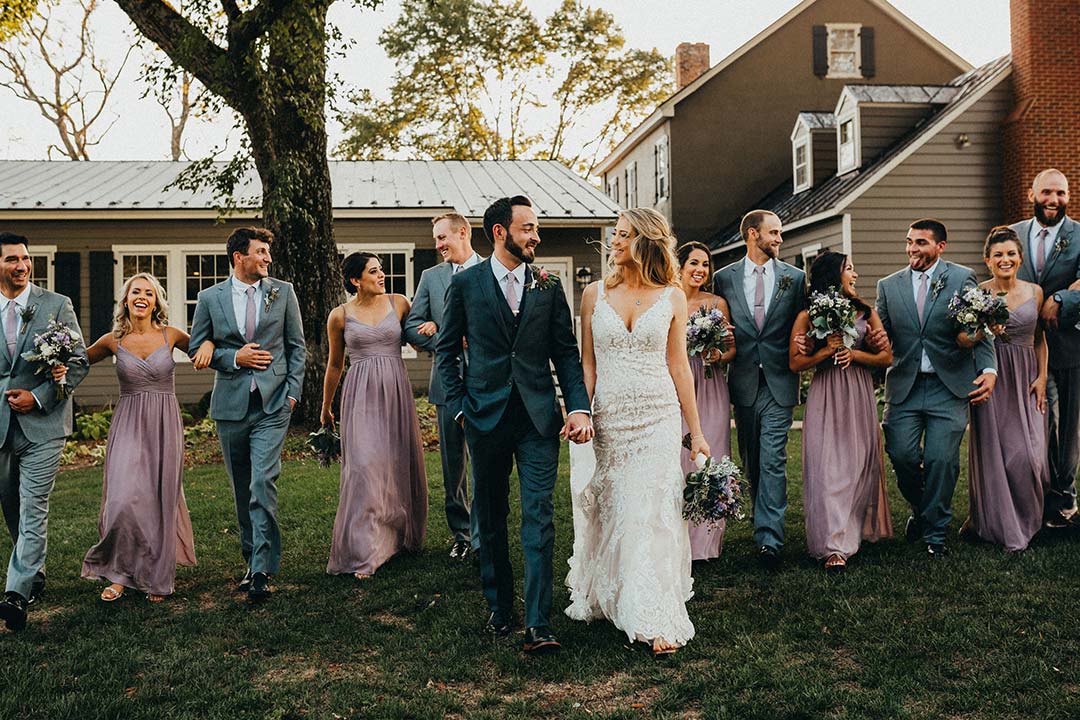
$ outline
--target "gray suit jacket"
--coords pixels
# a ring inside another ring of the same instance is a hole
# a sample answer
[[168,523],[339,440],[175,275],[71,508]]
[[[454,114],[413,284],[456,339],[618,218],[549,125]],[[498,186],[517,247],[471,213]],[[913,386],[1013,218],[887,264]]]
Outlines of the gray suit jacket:
[[795,318],[805,306],[805,275],[802,270],[781,261],[776,260],[777,278],[762,330],[758,330],[754,321],[752,309],[747,305],[744,289],[744,258],[721,269],[714,274],[714,288],[727,300],[732,316],[731,321],[734,326],[737,352],[730,371],[728,382],[733,403],[743,406],[753,405],[758,391],[760,369],[775,400],[782,406],[791,407],[798,404],[799,375],[790,371],[788,360],[790,334]]
[[925,350],[938,377],[957,398],[965,398],[974,388],[973,381],[984,369],[997,367],[993,340],[988,338],[980,342],[971,351],[960,348],[955,341],[961,327],[948,315],[948,304],[955,293],[976,285],[975,275],[969,268],[941,260],[931,279],[924,312],[925,320],[920,323],[917,313],[910,266],[890,275],[878,282],[876,307],[893,347],[893,363],[886,372],[885,395],[888,403],[900,403],[906,399],[920,370],[922,351]]
[[[273,278],[264,278],[261,282],[261,315],[253,341],[274,357],[270,366],[264,370],[236,368],[235,353],[247,343],[237,325],[232,299],[231,278],[199,293],[191,330],[189,353],[193,358],[203,341],[211,339],[215,345],[211,367],[216,371],[210,409],[210,416],[216,420],[242,420],[247,413],[250,394],[250,379],[254,375],[266,415],[278,412],[291,397],[300,400],[305,370],[306,350],[298,301],[292,284]],[[276,296],[270,301],[270,296],[276,289]]]
[[[425,336],[418,333],[417,328],[425,322],[432,321],[441,330],[443,326],[446,294],[453,272],[453,263],[444,262],[424,271],[421,276],[410,311],[405,321],[404,330],[406,341],[430,353],[434,354],[438,335]],[[429,401],[433,404],[440,405],[446,403],[446,395],[437,365],[433,361],[430,375],[428,391]]]
[[1028,240],[1034,218],[1010,226],[1017,232],[1023,246],[1025,260],[1017,275],[1021,279],[1041,285],[1046,299],[1058,291],[1063,301],[1059,316],[1058,330],[1046,332],[1048,346],[1049,366],[1054,369],[1080,367],[1080,330],[1075,326],[1080,318],[1080,291],[1069,291],[1065,289],[1080,277],[1080,224],[1066,216],[1062,221],[1056,243],[1047,260],[1040,279],[1036,280]]
[[[31,284],[31,291],[26,310],[33,309],[33,315],[28,322],[24,321],[18,336],[14,359],[8,352],[7,345],[0,333],[0,392],[15,389],[27,389],[33,393],[40,405],[26,414],[13,414],[7,402],[0,402],[0,443],[6,437],[13,416],[28,441],[43,442],[65,437],[72,432],[72,395],[61,401],[57,396],[57,388],[47,369],[37,373],[42,366],[38,363],[30,363],[21,357],[22,353],[33,350],[33,337],[43,331],[53,317],[82,335],[70,299]],[[66,381],[72,391],[88,373],[89,367],[86,357],[84,341],[79,340],[79,354],[83,361],[69,364]]]

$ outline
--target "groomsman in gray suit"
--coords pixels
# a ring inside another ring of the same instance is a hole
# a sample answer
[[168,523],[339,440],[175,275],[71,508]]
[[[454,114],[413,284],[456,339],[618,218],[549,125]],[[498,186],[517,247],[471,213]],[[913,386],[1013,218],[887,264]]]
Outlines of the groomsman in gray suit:
[[[467,218],[457,213],[449,213],[432,218],[435,249],[442,255],[444,262],[423,272],[404,329],[408,343],[434,354],[438,332],[443,323],[446,292],[452,276],[481,262],[483,258],[473,251],[471,240],[471,228]],[[446,395],[437,365],[433,362],[429,383],[429,401],[436,406],[445,497],[445,514],[454,539],[449,558],[462,559],[478,549],[480,536],[475,513],[471,511],[470,497],[474,496],[475,480],[470,480],[464,431],[448,407]]]
[[754,540],[760,564],[767,569],[776,569],[784,541],[784,519],[787,503],[786,468],[786,447],[794,409],[799,400],[799,375],[790,371],[788,362],[790,334],[796,315],[805,307],[805,277],[803,271],[777,259],[782,240],[780,219],[770,211],[755,210],[743,216],[740,231],[748,249],[745,258],[719,270],[714,277],[714,287],[729,303],[738,351],[729,378],[740,452],[751,487],[754,507]]
[[1046,331],[1049,354],[1049,376],[1047,386],[1049,417],[1048,449],[1051,485],[1045,504],[1044,520],[1047,527],[1060,528],[1067,526],[1076,511],[1075,479],[1080,459],[1080,330],[1076,326],[1080,313],[1080,290],[1068,288],[1080,278],[1080,225],[1066,215],[1069,196],[1068,181],[1060,170],[1046,169],[1035,177],[1028,197],[1034,208],[1034,217],[1011,226],[1026,245],[1027,261],[1020,267],[1019,278],[1042,286],[1045,299],[1040,315]]
[[948,304],[953,295],[976,285],[975,275],[969,268],[940,259],[947,242],[947,228],[937,220],[923,218],[910,225],[905,243],[910,266],[879,281],[877,288],[877,310],[892,342],[894,361],[886,373],[885,390],[886,407],[883,422],[885,447],[894,468],[901,492],[913,510],[906,526],[907,541],[924,540],[928,556],[936,558],[946,554],[945,531],[951,517],[951,500],[959,472],[959,449],[968,421],[968,403],[980,403],[989,398],[996,381],[996,359],[992,339],[984,338],[967,350],[958,344],[959,326],[948,315]]
[[[0,503],[14,546],[8,565],[5,596],[0,605],[0,616],[10,630],[19,631],[25,627],[28,605],[44,590],[44,571],[48,505],[66,438],[72,431],[72,399],[58,397],[57,386],[48,373],[37,373],[42,364],[28,362],[20,356],[33,348],[33,336],[42,332],[53,318],[82,335],[69,298],[43,289],[30,282],[32,266],[25,237],[5,232],[0,234],[0,319],[4,335],[0,343],[0,387],[5,401],[0,404]],[[70,363],[66,381],[71,391],[88,373],[84,342],[78,339],[78,361]]]
[[238,588],[254,603],[271,596],[270,577],[279,570],[281,543],[278,522],[276,481],[281,471],[281,453],[293,408],[300,399],[306,359],[306,349],[297,297],[291,284],[268,276],[273,234],[262,228],[239,228],[229,236],[226,248],[234,269],[230,278],[199,293],[191,330],[190,354],[193,358],[202,342],[210,338],[215,347],[210,365],[216,372],[209,414],[216,422],[227,471],[232,482],[241,538],[241,550],[248,569]]

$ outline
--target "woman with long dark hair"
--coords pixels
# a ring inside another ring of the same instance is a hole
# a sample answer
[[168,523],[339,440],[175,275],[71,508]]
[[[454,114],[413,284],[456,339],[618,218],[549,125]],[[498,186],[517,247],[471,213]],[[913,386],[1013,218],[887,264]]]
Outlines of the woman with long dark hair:
[[856,311],[855,329],[858,336],[852,347],[846,347],[840,333],[812,343],[810,355],[800,353],[795,337],[807,334],[811,326],[808,310],[801,311],[793,324],[788,363],[793,373],[814,369],[805,407],[802,450],[804,510],[808,552],[815,558],[824,559],[827,571],[841,571],[864,539],[873,541],[893,534],[885,491],[883,453],[871,368],[886,368],[892,363],[891,347],[875,352],[864,343],[867,331],[883,327],[876,312],[856,294],[855,285],[858,277],[847,255],[826,251],[815,259],[808,277],[809,293],[838,292],[851,301]]

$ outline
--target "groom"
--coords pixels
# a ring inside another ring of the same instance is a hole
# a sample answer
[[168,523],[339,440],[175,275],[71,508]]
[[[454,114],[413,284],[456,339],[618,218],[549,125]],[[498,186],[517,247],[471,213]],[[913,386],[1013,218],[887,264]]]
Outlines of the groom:
[[[527,197],[517,196],[496,200],[484,213],[484,232],[493,246],[492,258],[454,275],[447,291],[445,313],[436,345],[436,360],[449,410],[463,425],[474,468],[476,491],[474,505],[480,532],[479,558],[484,593],[491,613],[485,630],[497,636],[509,636],[513,626],[514,581],[508,544],[509,476],[516,460],[520,484],[522,525],[521,537],[524,554],[525,652],[557,649],[560,645],[550,626],[554,532],[552,495],[558,468],[560,434],[580,443],[592,438],[589,402],[572,327],[571,312],[558,278],[538,281],[529,265],[540,242],[537,217]],[[551,378],[549,362],[554,365],[569,413],[564,424]],[[470,358],[462,378],[458,361],[466,340]]]
[[291,284],[268,277],[273,234],[261,228],[239,228],[228,237],[226,249],[234,270],[230,278],[199,293],[191,329],[190,354],[193,358],[204,340],[212,340],[215,347],[210,365],[216,372],[209,414],[216,422],[226,468],[232,482],[246,572],[238,588],[253,604],[271,597],[270,576],[278,571],[280,556],[280,533],[276,516],[277,502],[276,481],[281,471],[281,453],[293,409],[301,397],[306,351],[298,302]]

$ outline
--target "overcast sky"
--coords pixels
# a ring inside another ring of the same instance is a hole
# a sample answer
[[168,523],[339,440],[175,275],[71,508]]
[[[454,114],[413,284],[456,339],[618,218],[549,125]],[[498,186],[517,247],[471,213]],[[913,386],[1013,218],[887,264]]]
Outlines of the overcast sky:
[[[658,49],[669,56],[680,41],[707,42],[711,47],[711,59],[714,64],[797,4],[795,0],[591,0],[590,5],[603,7],[617,16],[630,46]],[[1009,51],[1008,0],[893,0],[893,5],[976,67]],[[168,123],[163,112],[151,99],[140,100],[139,62],[130,62],[105,113],[115,124],[98,147],[90,151],[93,159],[169,159]],[[356,48],[334,67],[346,82],[356,87],[369,87],[379,96],[386,90],[395,69],[376,42],[380,31],[396,18],[401,4],[395,0],[386,0],[378,11],[359,10],[342,1],[332,6],[332,17],[356,43]],[[56,129],[38,113],[37,108],[0,87],[0,159],[45,159],[47,146],[57,141]],[[95,38],[100,55],[121,57],[126,46],[125,34],[130,32],[130,24],[114,2],[105,1],[98,13]],[[195,159],[228,141],[222,124],[195,123],[189,127],[185,149]],[[560,0],[524,0],[539,18],[544,18],[558,6]],[[339,128],[330,127],[331,147],[341,138]],[[73,0],[61,0],[65,4],[76,5]]]

